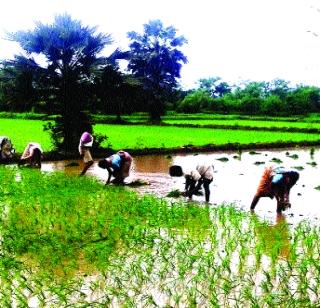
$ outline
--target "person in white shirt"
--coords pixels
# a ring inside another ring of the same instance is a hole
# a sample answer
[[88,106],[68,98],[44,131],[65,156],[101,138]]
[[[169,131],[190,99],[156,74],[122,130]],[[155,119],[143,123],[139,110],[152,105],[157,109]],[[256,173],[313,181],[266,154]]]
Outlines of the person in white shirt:
[[209,186],[213,179],[214,166],[207,164],[199,164],[196,168],[196,169],[184,174],[186,180],[185,187],[185,192],[189,199],[192,199],[192,195],[196,193],[201,187],[203,185],[205,192],[205,201],[209,203],[210,197],[210,188]]

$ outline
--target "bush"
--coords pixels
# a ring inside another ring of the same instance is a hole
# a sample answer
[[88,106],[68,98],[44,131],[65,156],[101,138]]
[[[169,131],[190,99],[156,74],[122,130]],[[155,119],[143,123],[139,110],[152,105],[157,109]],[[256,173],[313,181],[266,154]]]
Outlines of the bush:
[[213,100],[206,91],[199,90],[189,94],[178,104],[177,109],[178,112],[193,113],[198,113],[205,110],[208,110],[213,101]]
[[276,95],[271,95],[264,100],[262,104],[262,113],[268,115],[279,115],[284,112],[285,108],[285,103]]

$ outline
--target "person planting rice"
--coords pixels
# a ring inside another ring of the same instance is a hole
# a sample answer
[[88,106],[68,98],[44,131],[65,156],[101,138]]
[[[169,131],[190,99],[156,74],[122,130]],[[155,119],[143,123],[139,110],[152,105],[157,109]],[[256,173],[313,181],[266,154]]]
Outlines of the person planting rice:
[[268,197],[272,199],[275,197],[277,202],[277,212],[280,213],[286,209],[291,207],[289,196],[291,188],[295,185],[299,178],[299,174],[297,171],[284,169],[283,167],[274,167],[270,166],[265,168],[265,169],[254,197],[251,204],[250,209],[254,210],[258,202],[261,197]]
[[6,136],[0,136],[0,163],[1,161],[5,162],[9,161],[13,158],[15,151],[11,142],[10,138]]
[[185,185],[185,190],[184,194],[191,200],[193,195],[199,191],[203,185],[205,192],[205,201],[209,203],[210,197],[210,188],[209,186],[213,179],[214,166],[206,163],[201,163],[193,170],[188,171],[183,173],[181,166],[170,166],[169,172],[171,176],[180,176],[184,174],[185,180],[186,180]]
[[41,161],[43,158],[43,151],[40,144],[35,142],[29,142],[25,148],[23,153],[18,163],[18,167],[19,166],[29,161],[29,165],[32,167],[42,168],[41,167]]
[[130,154],[128,152],[120,150],[115,154],[114,154],[109,157],[99,161],[98,165],[100,168],[107,169],[108,173],[108,178],[106,182],[106,185],[110,183],[111,177],[114,176],[114,180],[112,182],[116,184],[124,184],[124,179],[129,176],[131,166],[132,162],[132,158]]
[[90,167],[91,166],[92,166],[94,162],[93,161],[90,150],[92,148],[93,142],[93,137],[91,134],[91,129],[88,129],[88,131],[84,132],[81,136],[78,149],[80,154],[80,157],[84,159],[83,160],[84,164],[83,169],[80,174],[80,176],[84,175]]

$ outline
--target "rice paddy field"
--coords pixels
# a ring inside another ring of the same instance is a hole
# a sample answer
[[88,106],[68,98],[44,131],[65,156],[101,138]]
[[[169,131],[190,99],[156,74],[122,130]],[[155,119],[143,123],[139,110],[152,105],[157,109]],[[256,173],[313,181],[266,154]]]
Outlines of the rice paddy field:
[[231,205],[208,207],[195,204],[158,199],[148,195],[140,196],[124,187],[104,186],[92,177],[68,176],[61,172],[49,173],[26,169],[19,169],[13,166],[0,166],[1,243],[0,274],[0,302],[2,307],[60,307],[64,306],[81,307],[88,306],[133,307],[315,307],[320,305],[319,227],[303,221],[293,228],[279,216],[273,226],[250,213],[238,210]]
[[[310,143],[315,144],[319,142],[320,138],[318,133],[311,133],[307,131],[291,132],[285,131],[292,122],[274,122],[283,124],[284,131],[275,131],[268,129],[261,131],[261,126],[257,126],[260,130],[233,129],[206,128],[146,125],[128,125],[96,124],[93,132],[105,135],[109,138],[102,145],[102,147],[116,149],[130,149],[134,150],[145,149],[170,149],[193,146],[197,147],[216,146],[223,146],[229,144],[231,149],[239,146],[271,144],[275,146],[283,144],[289,144]],[[6,135],[11,138],[18,153],[22,153],[26,144],[31,141],[38,141],[41,145],[46,153],[54,149],[48,131],[43,131],[43,125],[47,122],[40,120],[32,120],[0,118],[0,135]],[[257,125],[261,122],[251,120],[252,125]],[[269,122],[262,122],[266,125]]]
[[110,139],[103,145],[107,145],[107,142],[111,143],[112,148],[142,149],[147,148],[174,148],[193,145],[192,146],[220,145],[233,144],[245,145],[252,144],[283,143],[314,142],[320,141],[320,138],[318,134],[284,132],[244,130],[233,130],[221,129],[173,127],[161,126],[150,126],[138,125],[134,126],[122,125],[115,125],[95,124],[95,132],[107,135]]
[[277,129],[281,128],[292,129],[307,129],[312,130],[310,129],[319,130],[320,128],[320,122],[297,122],[274,120],[267,121],[263,120],[250,120],[240,119],[242,120],[232,119],[228,120],[224,119],[171,119],[166,120],[165,118],[164,123],[178,125],[211,126],[223,126],[232,128],[233,127],[239,127],[237,128],[246,127],[254,128]]
[[[282,214],[274,213],[275,223],[229,203],[209,204],[159,197],[147,193],[138,194],[129,187],[105,186],[99,178],[91,176],[80,177],[66,172],[34,170],[13,165],[0,166],[0,307],[276,307],[320,307],[320,301],[320,225],[304,218],[292,226]],[[108,136],[105,147],[133,149],[174,148],[192,145],[196,146],[236,144],[246,145],[250,144],[320,142],[318,134],[303,132],[236,130],[164,126],[136,125],[114,125],[95,124],[94,131]],[[43,132],[42,127],[45,121],[0,118],[0,135],[9,135],[19,154],[28,141],[37,141],[41,143],[45,151],[52,151],[52,146],[48,132]],[[237,156],[229,156],[240,164],[241,152]],[[293,165],[298,166],[299,162],[289,153]],[[291,121],[284,121],[284,127]]]

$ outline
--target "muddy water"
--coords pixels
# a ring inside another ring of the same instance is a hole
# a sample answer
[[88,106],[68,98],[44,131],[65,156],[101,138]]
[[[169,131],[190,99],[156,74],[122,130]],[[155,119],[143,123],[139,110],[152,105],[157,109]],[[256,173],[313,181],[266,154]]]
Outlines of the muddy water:
[[[212,163],[215,169],[214,179],[210,186],[211,190],[210,204],[217,205],[224,203],[232,203],[241,208],[248,210],[265,166],[270,165],[283,166],[287,168],[296,167],[303,167],[303,170],[298,170],[300,178],[296,185],[292,188],[290,196],[292,208],[284,212],[287,223],[296,223],[304,219],[317,221],[320,216],[320,205],[318,201],[320,197],[320,192],[314,188],[320,184],[319,166],[314,164],[320,164],[320,149],[317,149],[312,157],[309,149],[289,149],[278,151],[259,151],[254,155],[247,152],[243,152],[240,159],[236,157],[237,153],[233,152],[226,152],[167,156],[163,155],[155,155],[134,157],[131,175],[126,179],[127,183],[140,179],[148,182],[148,185],[135,188],[138,192],[155,194],[160,197],[165,197],[170,191],[177,189],[182,191],[184,187],[184,177],[174,178],[169,176],[168,171],[170,165],[175,164],[181,165],[184,171],[194,167],[201,161],[206,161]],[[276,221],[276,201],[268,198],[261,198],[255,211],[258,216]],[[62,170],[67,173],[74,174],[79,173],[82,166],[82,161],[76,161],[80,166],[68,166],[72,161],[59,161],[57,162],[43,162],[42,171]],[[96,176],[104,182],[107,177],[107,171],[99,168],[97,162],[88,170],[87,175]],[[194,196],[195,201],[204,202],[204,196]],[[282,163],[271,162],[273,158],[280,159]],[[228,159],[225,163],[221,158]]]

